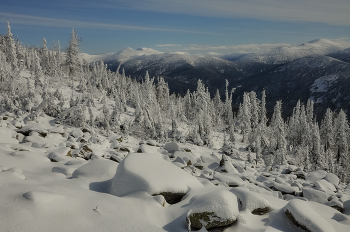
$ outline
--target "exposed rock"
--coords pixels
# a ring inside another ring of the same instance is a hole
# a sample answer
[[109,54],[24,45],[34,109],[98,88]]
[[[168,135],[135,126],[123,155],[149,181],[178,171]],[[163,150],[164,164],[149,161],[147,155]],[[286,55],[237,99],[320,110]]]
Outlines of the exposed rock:
[[131,150],[127,147],[123,146],[119,148],[119,150],[125,152],[129,152],[130,154]]
[[175,204],[181,201],[182,199],[186,194],[187,193],[183,193],[179,192],[181,193],[171,192],[161,192],[163,193],[154,194],[151,196],[156,196],[160,195],[164,197],[165,201],[169,204]]
[[83,128],[82,131],[83,133],[87,133],[85,132],[91,133],[90,130],[89,130],[85,128]]
[[236,221],[239,214],[238,206],[237,201],[237,197],[229,191],[225,190],[220,190],[218,191],[210,192],[199,196],[195,196],[191,205],[191,210],[187,217],[187,222],[194,228],[199,229],[203,226],[207,229],[226,226],[230,225]]

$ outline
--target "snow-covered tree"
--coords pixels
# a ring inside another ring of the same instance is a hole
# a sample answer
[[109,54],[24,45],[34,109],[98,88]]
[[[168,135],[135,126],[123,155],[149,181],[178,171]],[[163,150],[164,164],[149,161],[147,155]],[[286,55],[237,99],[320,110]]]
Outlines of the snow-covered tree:
[[68,67],[69,72],[69,76],[72,82],[72,93],[73,95],[74,82],[73,84],[74,78],[80,70],[80,62],[78,57],[79,49],[79,45],[80,41],[76,32],[74,28],[73,28],[71,33],[71,37],[69,42],[69,46],[66,49],[66,64]]

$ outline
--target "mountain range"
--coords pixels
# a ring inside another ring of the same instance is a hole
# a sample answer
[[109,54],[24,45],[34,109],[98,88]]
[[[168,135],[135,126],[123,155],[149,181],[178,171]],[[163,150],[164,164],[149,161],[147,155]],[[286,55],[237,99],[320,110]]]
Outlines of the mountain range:
[[301,44],[275,48],[267,52],[250,54],[240,53],[222,56],[202,55],[195,55],[182,52],[162,52],[148,48],[141,48],[137,49],[127,48],[119,52],[96,55],[81,54],[81,58],[91,62],[103,60],[111,71],[116,71],[119,65],[129,75],[138,80],[143,79],[147,70],[151,76],[162,76],[169,85],[170,91],[182,94],[186,93],[188,89],[195,90],[198,79],[202,80],[212,94],[218,89],[223,95],[225,87],[225,78],[230,82],[229,88],[236,88],[233,99],[236,107],[240,104],[243,92],[255,91],[259,95],[264,88],[267,95],[267,109],[271,112],[277,100],[282,100],[285,114],[289,115],[299,99],[304,103],[309,99],[314,100],[316,113],[320,119],[328,107],[334,110],[345,109],[343,110],[350,113],[350,94],[348,90],[350,86],[350,43],[340,40],[336,41],[324,39],[318,39]]

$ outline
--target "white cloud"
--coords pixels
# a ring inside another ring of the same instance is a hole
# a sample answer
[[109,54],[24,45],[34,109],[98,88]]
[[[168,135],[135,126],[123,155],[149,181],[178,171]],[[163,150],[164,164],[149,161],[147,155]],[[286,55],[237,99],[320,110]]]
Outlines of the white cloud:
[[177,44],[159,44],[155,46],[159,47],[180,47],[183,45]]
[[257,44],[235,45],[214,46],[206,45],[200,45],[194,44],[183,48],[182,50],[185,51],[192,53],[203,53],[210,54],[215,53],[219,54],[240,53],[255,53],[267,51],[274,48],[279,47],[291,46],[289,45],[291,44],[280,43],[276,43],[278,44]]
[[10,23],[28,25],[45,26],[52,27],[85,28],[101,29],[116,30],[133,30],[156,31],[170,32],[181,33],[185,33],[204,34],[211,33],[202,31],[193,31],[167,28],[153,27],[136,26],[130,25],[116,24],[100,23],[83,21],[73,20],[60,19],[56,18],[43,17],[28,15],[23,15],[8,13],[0,12],[0,21],[5,21],[9,19]]
[[318,22],[331,24],[344,25],[350,25],[350,0],[261,0],[107,0],[107,6],[113,7],[133,9],[172,13],[181,13],[191,15],[196,15],[222,17],[235,18],[239,17],[269,20],[296,21]]

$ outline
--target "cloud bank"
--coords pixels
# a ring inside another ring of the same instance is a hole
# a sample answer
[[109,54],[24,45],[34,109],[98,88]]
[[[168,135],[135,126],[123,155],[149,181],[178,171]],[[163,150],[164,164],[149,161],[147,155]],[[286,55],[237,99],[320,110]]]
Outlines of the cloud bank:
[[170,13],[179,13],[191,15],[196,15],[216,17],[220,17],[237,18],[241,17],[267,20],[290,21],[295,21],[318,22],[337,25],[350,25],[350,0],[261,0],[108,0],[102,4],[105,6],[113,7],[152,11]]
[[31,25],[39,26],[56,27],[64,27],[73,28],[71,27],[80,28],[102,29],[113,30],[133,30],[169,32],[181,33],[202,34],[211,34],[210,32],[190,30],[173,29],[169,28],[152,27],[138,26],[119,24],[100,23],[84,21],[74,20],[70,20],[54,18],[34,16],[30,15],[24,15],[9,13],[0,12],[0,21],[4,21],[8,20],[12,23],[16,24]]
[[290,44],[282,43],[277,43],[275,44],[256,44],[234,45],[213,46],[209,45],[202,45],[194,44],[186,46],[169,44],[156,45],[157,47],[161,47],[164,51],[180,51],[190,53],[200,54],[219,55],[224,55],[232,53],[258,53],[267,51],[274,48],[290,46]]

